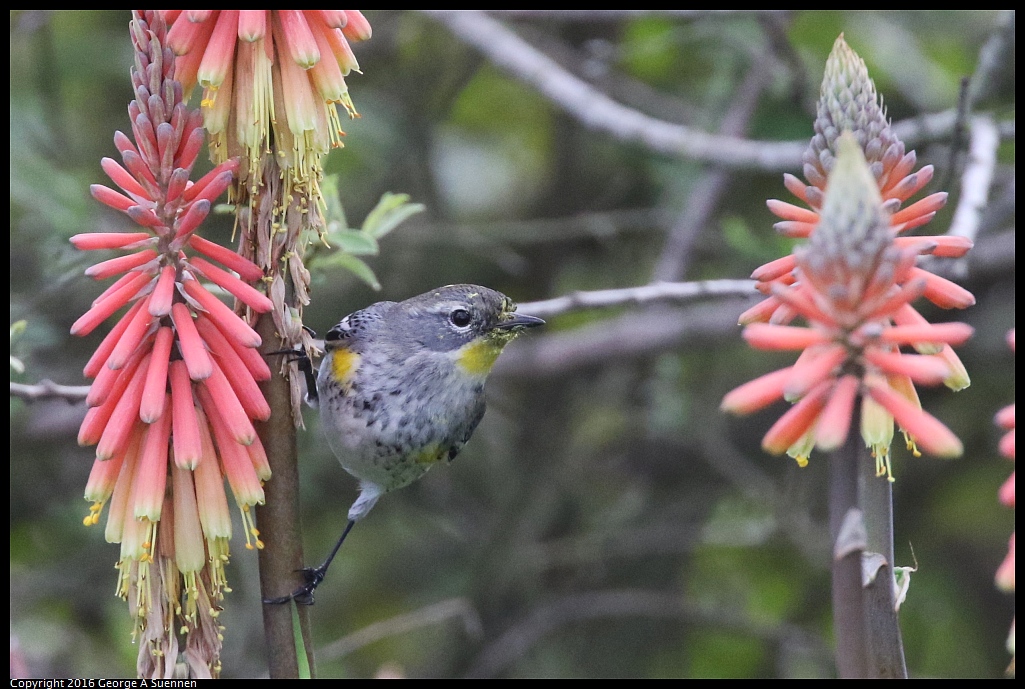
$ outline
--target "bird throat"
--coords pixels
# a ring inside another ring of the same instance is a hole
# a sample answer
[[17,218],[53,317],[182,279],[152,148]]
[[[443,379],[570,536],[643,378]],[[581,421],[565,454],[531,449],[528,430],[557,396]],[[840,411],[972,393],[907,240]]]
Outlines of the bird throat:
[[479,376],[487,376],[506,343],[503,339],[497,339],[483,338],[465,345],[458,350],[456,361],[459,366],[468,373]]

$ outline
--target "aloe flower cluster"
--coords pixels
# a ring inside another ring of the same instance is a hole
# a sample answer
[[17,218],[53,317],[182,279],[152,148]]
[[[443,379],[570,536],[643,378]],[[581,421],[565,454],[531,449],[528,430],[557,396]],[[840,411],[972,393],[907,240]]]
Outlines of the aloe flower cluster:
[[[237,155],[257,166],[269,148],[287,159],[284,165],[300,178],[311,177],[321,155],[341,144],[342,129],[334,104],[340,104],[352,118],[357,115],[343,77],[359,67],[348,42],[369,39],[372,29],[361,13],[355,10],[170,10],[161,12],[170,26],[167,43],[179,57],[178,74],[187,94],[198,84],[203,90],[202,106],[215,162]],[[257,171],[251,168],[242,170],[243,177]]]
[[[325,204],[321,191],[322,159],[334,147],[341,147],[342,130],[337,104],[351,117],[358,117],[344,78],[359,67],[349,42],[369,39],[371,26],[358,10],[166,10],[161,14],[170,25],[168,44],[176,54],[177,72],[188,96],[196,85],[202,88],[201,109],[209,135],[212,160],[220,164],[236,156],[240,158],[239,181],[231,191],[242,236],[239,252],[263,269],[273,307],[271,314],[283,347],[312,348],[312,338],[302,328],[302,307],[309,303],[309,274],[302,260],[311,237],[323,235]],[[301,423],[300,408],[301,393],[297,375],[291,375],[292,412],[297,424]],[[282,361],[283,368],[294,367],[293,363]]]
[[[902,209],[901,205],[933,178],[932,165],[913,172],[917,159],[894,135],[863,61],[839,36],[827,61],[814,128],[816,132],[803,159],[806,184],[792,175],[784,175],[785,186],[809,207],[769,200],[769,209],[783,220],[775,226],[783,235],[810,240],[787,256],[760,267],[751,275],[767,298],[740,316],[745,338],[756,348],[804,350],[795,365],[750,382],[725,396],[723,409],[748,414],[782,397],[797,404],[767,433],[762,447],[776,455],[785,451],[804,466],[813,447],[830,452],[846,440],[856,401],[861,400],[861,433],[876,459],[878,472],[893,479],[889,452],[896,418],[913,453],[918,454],[918,446],[935,455],[959,456],[962,444],[945,426],[922,410],[914,384],[933,385],[942,382],[956,391],[969,385],[968,374],[951,347],[967,340],[973,330],[960,323],[931,324],[911,305],[920,295],[942,308],[966,308],[976,301],[968,291],[915,265],[918,256],[960,257],[971,248],[971,240],[950,236],[899,236],[903,232],[929,222],[946,201],[946,193],[933,194]],[[789,325],[802,317],[807,327]],[[902,353],[901,347],[913,348],[918,354]]]
[[[838,138],[845,131],[850,131],[860,146],[880,196],[883,210],[897,247],[910,249],[919,255],[955,258],[965,255],[972,247],[972,240],[956,236],[899,236],[930,221],[947,200],[946,192],[937,192],[903,208],[903,204],[932,180],[935,169],[930,164],[914,172],[917,161],[915,151],[905,152],[905,146],[895,135],[863,60],[850,48],[841,35],[836,41],[827,61],[814,124],[815,135],[804,155],[803,171],[807,184],[793,175],[784,174],[784,184],[807,208],[777,200],[767,201],[770,211],[782,220],[774,225],[778,232],[788,237],[809,238],[820,222],[828,178],[836,159]],[[759,267],[752,275],[758,288],[769,297],[740,316],[741,324],[760,322],[787,324],[798,314],[778,298],[775,290],[798,283],[795,255],[790,255]],[[941,308],[965,308],[975,303],[974,297],[958,285],[918,267],[912,267],[902,282],[923,281],[925,298]],[[957,391],[968,386],[970,380],[960,360],[948,345],[942,345],[938,352],[949,364],[951,373],[944,383]],[[908,303],[893,316],[900,325],[922,325],[926,320]],[[937,346],[925,344],[919,348],[924,353],[935,353]]]
[[857,400],[861,398],[861,434],[876,458],[877,473],[892,478],[889,455],[894,418],[908,437],[909,448],[947,457],[961,455],[962,445],[953,433],[921,408],[914,384],[937,385],[953,375],[949,362],[939,354],[906,354],[900,347],[939,347],[963,343],[973,331],[965,324],[896,323],[896,316],[926,290],[926,281],[914,276],[917,247],[897,245],[874,178],[854,135],[844,132],[837,140],[837,149],[817,227],[807,244],[795,250],[794,284],[773,286],[774,298],[808,323],[804,327],[759,322],[747,326],[743,336],[756,349],[803,350],[796,364],[756,379],[727,394],[721,406],[728,411],[747,414],[782,398],[796,402],[763,437],[763,448],[774,454],[788,452],[804,465],[813,446],[825,451],[836,450],[847,438]]
[[271,301],[247,283],[260,280],[264,273],[254,263],[195,234],[214,202],[230,185],[239,166],[236,159],[225,160],[196,182],[189,179],[204,138],[201,113],[186,106],[162,19],[155,13],[135,14],[130,29],[136,56],[132,76],[135,98],[129,105],[133,136],[117,132],[114,141],[123,162],[104,158],[101,165],[119,190],[97,184],[91,188],[94,198],[130,217],[140,228],[135,232],[79,234],[70,241],[81,250],[119,250],[125,254],[93,265],[85,273],[98,280],[120,276],[72,326],[71,333],[84,337],[121,309],[128,307],[85,366],[84,374],[93,380],[87,400],[89,409],[79,432],[80,445],[96,445],[96,457],[84,497],[93,503],[85,524],[97,524],[107,503],[106,540],[121,544],[117,593],[128,600],[140,646],[138,673],[144,677],[170,677],[178,660],[180,636],[185,641],[181,653],[193,676],[215,676],[219,670],[220,630],[216,618],[227,585],[223,568],[228,559],[231,523],[224,485],[226,477],[246,527],[247,547],[261,547],[250,507],[264,502],[262,483],[271,477],[267,459],[252,422],[270,417],[270,409],[256,382],[271,375],[257,348],[262,340],[248,323],[210,291],[214,285],[254,313],[271,310]]

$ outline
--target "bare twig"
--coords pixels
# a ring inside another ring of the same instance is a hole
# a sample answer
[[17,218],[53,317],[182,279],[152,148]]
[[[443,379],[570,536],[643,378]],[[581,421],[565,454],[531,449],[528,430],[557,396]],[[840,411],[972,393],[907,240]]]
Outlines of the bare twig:
[[30,401],[35,401],[54,398],[63,399],[71,403],[75,403],[83,401],[89,393],[90,386],[70,386],[57,384],[47,379],[45,379],[36,384],[26,384],[10,382],[10,396]]
[[[427,15],[442,23],[459,38],[482,52],[494,63],[530,85],[587,127],[603,131],[624,141],[637,142],[657,153],[685,157],[726,167],[781,171],[799,168],[806,141],[754,141],[735,137],[715,135],[693,128],[656,119],[614,101],[563,68],[499,22],[479,11],[425,11]],[[925,142],[949,137],[954,125],[956,111],[950,110],[905,120],[894,125],[896,133],[909,147]]]
[[590,291],[578,291],[553,299],[519,304],[524,313],[541,317],[550,317],[576,310],[595,308],[606,308],[625,305],[640,305],[658,302],[686,302],[713,296],[751,296],[757,294],[752,280],[709,280],[690,282],[659,282],[637,287]]
[[481,621],[476,611],[466,598],[453,598],[370,624],[329,644],[318,651],[318,656],[322,659],[332,660],[340,658],[382,639],[438,624],[452,618],[460,618],[468,636],[479,637],[481,633]]

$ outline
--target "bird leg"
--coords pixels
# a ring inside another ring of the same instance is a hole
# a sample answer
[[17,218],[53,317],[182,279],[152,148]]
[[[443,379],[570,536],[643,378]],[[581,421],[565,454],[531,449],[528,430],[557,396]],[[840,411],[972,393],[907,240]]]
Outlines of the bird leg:
[[322,564],[316,567],[309,567],[299,570],[304,580],[304,584],[290,594],[275,598],[262,600],[267,604],[283,604],[293,599],[297,604],[310,605],[314,604],[314,592],[316,588],[323,580],[330,565],[350,531],[355,524],[355,520],[349,520],[345,528],[328,557]]

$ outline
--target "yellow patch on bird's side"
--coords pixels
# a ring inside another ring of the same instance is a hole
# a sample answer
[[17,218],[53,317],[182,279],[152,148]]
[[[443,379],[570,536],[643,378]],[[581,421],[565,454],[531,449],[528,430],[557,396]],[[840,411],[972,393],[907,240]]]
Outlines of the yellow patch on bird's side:
[[460,348],[457,352],[457,364],[470,374],[482,376],[487,375],[490,371],[503,348],[504,343],[482,339],[470,343]]
[[438,462],[444,457],[445,453],[440,450],[439,446],[435,443],[430,445],[421,451],[413,455],[414,461],[418,464],[433,464]]
[[360,359],[359,355],[352,351],[344,348],[337,348],[332,353],[331,371],[334,381],[340,384],[346,383],[358,367]]

